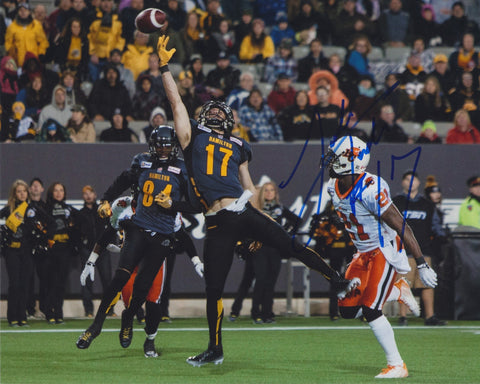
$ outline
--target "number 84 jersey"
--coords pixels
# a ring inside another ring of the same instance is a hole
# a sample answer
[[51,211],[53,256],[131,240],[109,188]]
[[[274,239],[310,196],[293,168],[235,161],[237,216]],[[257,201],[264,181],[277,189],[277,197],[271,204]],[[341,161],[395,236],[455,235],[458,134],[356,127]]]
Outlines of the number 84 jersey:
[[365,172],[357,177],[353,186],[346,193],[341,194],[338,187],[338,180],[331,178],[327,184],[327,190],[332,199],[333,206],[344,223],[347,230],[354,244],[359,252],[367,252],[380,247],[383,247],[385,243],[393,241],[396,237],[397,233],[380,219],[381,215],[389,208],[392,203],[390,196],[389,186],[381,177]]

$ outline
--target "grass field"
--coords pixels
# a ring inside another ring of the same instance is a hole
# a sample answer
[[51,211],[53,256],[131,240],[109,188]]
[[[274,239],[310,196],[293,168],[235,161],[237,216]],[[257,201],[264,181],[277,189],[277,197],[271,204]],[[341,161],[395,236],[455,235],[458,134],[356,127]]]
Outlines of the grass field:
[[[156,359],[146,359],[143,355],[144,333],[140,325],[136,325],[132,345],[127,349],[121,349],[118,340],[119,319],[107,319],[103,333],[92,343],[88,350],[77,350],[75,342],[81,332],[90,324],[89,320],[67,320],[67,324],[51,326],[42,321],[32,321],[29,328],[9,328],[5,321],[1,321],[0,340],[0,383],[5,384],[54,384],[94,384],[207,383],[240,383],[304,384],[317,383],[366,383],[379,382],[373,378],[386,364],[383,352],[366,324],[352,320],[343,320],[333,323],[326,318],[280,318],[274,325],[253,325],[248,318],[241,318],[235,323],[224,322],[224,346],[225,360],[222,365],[196,368],[185,363],[186,357],[203,351],[207,344],[206,319],[176,319],[170,324],[161,324],[156,343],[162,355]],[[480,383],[480,322],[451,321],[447,327],[425,327],[419,319],[410,320],[408,327],[395,327],[397,343],[410,372],[410,377],[402,381],[408,384],[451,383]]]

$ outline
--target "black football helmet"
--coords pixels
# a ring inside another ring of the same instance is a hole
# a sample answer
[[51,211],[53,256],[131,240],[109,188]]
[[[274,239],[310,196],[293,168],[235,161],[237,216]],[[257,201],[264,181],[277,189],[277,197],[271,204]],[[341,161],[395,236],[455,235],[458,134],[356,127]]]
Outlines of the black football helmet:
[[[203,105],[199,115],[198,123],[208,128],[212,129],[223,130],[228,136],[233,129],[235,123],[232,111],[230,107],[223,102],[217,101],[210,101]],[[216,113],[212,112],[212,109],[217,109],[220,111],[222,111],[225,117],[221,116],[218,112]]]
[[151,155],[161,162],[169,163],[176,159],[178,155],[178,142],[173,127],[166,125],[160,125],[151,132],[150,137],[148,142],[149,146],[149,151]]

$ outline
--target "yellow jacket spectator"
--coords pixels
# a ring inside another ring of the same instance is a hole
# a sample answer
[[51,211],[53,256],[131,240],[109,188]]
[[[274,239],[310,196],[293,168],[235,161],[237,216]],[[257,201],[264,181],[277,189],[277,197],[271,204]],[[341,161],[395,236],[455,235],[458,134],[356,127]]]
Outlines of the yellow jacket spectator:
[[275,54],[275,47],[273,41],[270,36],[266,35],[264,31],[266,27],[262,19],[255,19],[252,23],[252,32],[245,37],[240,45],[239,58],[242,62],[257,63],[262,62]]
[[147,44],[149,37],[148,35],[137,30],[134,33],[134,44],[129,44],[127,48],[122,57],[122,62],[125,68],[129,69],[132,73],[135,81],[139,75],[139,74],[149,68],[148,60],[151,53],[154,52],[152,47],[147,46]]
[[42,26],[40,22],[34,20],[31,14],[29,5],[26,3],[20,3],[18,6],[18,10],[17,15],[6,31],[5,38],[5,48],[9,55],[13,57],[19,66],[23,65],[25,55],[27,52],[31,52],[39,57],[44,56],[49,45],[49,44]]
[[104,16],[100,19],[95,20],[91,25],[88,35],[89,45],[90,43],[89,50],[90,55],[94,55],[100,59],[104,59],[108,58],[111,50],[116,49],[123,51],[125,44],[125,39],[121,37],[122,33],[122,24],[118,19],[118,15],[114,14],[108,14],[104,13]]

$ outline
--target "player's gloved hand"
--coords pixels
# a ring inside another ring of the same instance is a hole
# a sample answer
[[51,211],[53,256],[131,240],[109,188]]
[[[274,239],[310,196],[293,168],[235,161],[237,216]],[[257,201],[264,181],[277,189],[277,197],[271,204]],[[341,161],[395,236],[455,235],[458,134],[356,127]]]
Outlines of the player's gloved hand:
[[431,288],[435,288],[437,285],[437,276],[436,272],[432,269],[431,269],[427,263],[423,263],[417,266],[419,274],[419,276],[423,284],[427,287]]
[[162,207],[166,209],[170,209],[172,205],[172,200],[169,195],[166,194],[162,192],[161,192],[155,196],[155,202]]
[[164,35],[159,37],[157,45],[157,51],[159,56],[160,62],[160,67],[167,65],[173,55],[176,51],[175,47],[167,51],[167,45],[169,40],[169,36]]
[[102,218],[107,218],[111,216],[112,216],[112,210],[109,202],[105,200],[102,200],[100,204],[98,210],[98,215]]
[[253,241],[249,244],[248,249],[251,253],[258,251],[262,246],[262,242],[258,241]]
[[47,245],[48,249],[51,249],[55,243],[56,242],[52,239],[48,239],[47,241]]
[[198,256],[194,256],[191,260],[194,266],[196,272],[199,276],[203,278],[204,274],[204,264],[203,264]]
[[83,270],[80,276],[80,281],[82,286],[85,286],[87,277],[91,277],[90,278],[93,283],[94,279],[95,269],[95,265],[93,262],[87,261]]
[[122,248],[114,244],[108,244],[106,247],[107,250],[113,253],[120,253],[121,249]]

